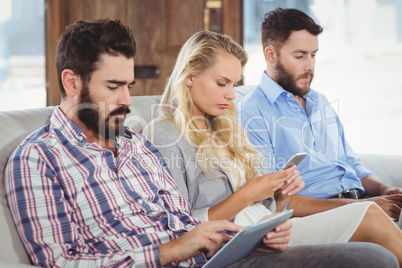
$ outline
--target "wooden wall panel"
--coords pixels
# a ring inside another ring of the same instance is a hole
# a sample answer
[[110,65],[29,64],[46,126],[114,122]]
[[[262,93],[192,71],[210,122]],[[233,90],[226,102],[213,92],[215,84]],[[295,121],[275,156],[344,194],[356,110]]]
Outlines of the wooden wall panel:
[[203,17],[204,1],[173,0],[162,1],[163,5],[162,11],[164,9],[162,21],[165,23],[162,26],[162,32],[164,36],[165,48],[167,52],[177,53],[181,47],[188,39],[194,33],[203,29]]
[[228,35],[232,37],[235,41],[242,45],[243,45],[243,0],[222,0],[223,4],[222,9],[223,7],[223,33]]
[[64,22],[66,26],[78,20],[82,20],[85,19],[84,12],[84,6],[85,2],[82,0],[63,0],[64,4],[64,14],[65,20]]
[[[46,12],[46,65],[47,87],[47,105],[58,105],[60,101],[55,64],[55,52],[58,38],[66,26],[77,20],[85,19],[110,18],[114,19],[118,18],[132,29],[137,45],[137,52],[135,59],[135,66],[157,66],[160,72],[158,78],[138,78],[136,86],[132,90],[131,95],[144,95],[161,94],[167,78],[175,62],[177,54],[183,43],[194,33],[203,29],[203,14],[206,0],[45,0]],[[230,35],[239,43],[243,44],[242,0],[223,0],[223,33]]]
[[83,8],[84,12],[84,18],[96,19],[107,18],[116,19],[120,19],[124,23],[126,23],[126,18],[127,0],[83,0],[84,4]]
[[181,46],[193,33],[202,29],[202,16],[204,0],[157,0],[149,1],[137,0],[127,1],[127,24],[132,29],[137,45],[137,54],[135,58],[135,64],[137,67],[144,66],[157,66],[159,70],[159,78],[140,79],[136,79],[137,83],[130,94],[135,95],[148,95],[161,94],[167,79],[175,62],[176,58]]
[[[127,1],[127,24],[133,32],[137,46],[137,50],[135,58],[135,66],[149,66],[151,65],[158,66],[160,71],[159,78],[164,74],[161,65],[164,61],[162,54],[163,48],[161,37],[161,27],[162,7],[161,0],[148,1],[138,0]],[[146,95],[159,94],[160,92],[162,83],[157,79],[136,79],[136,83],[131,92],[132,95]]]
[[55,60],[57,41],[60,35],[63,31],[65,27],[63,7],[63,1],[56,1],[46,0],[45,5],[45,24],[46,30],[45,34],[46,44],[45,54],[46,60],[45,66],[46,70],[46,82],[47,106],[58,105],[61,101],[57,78],[57,73],[55,65]]

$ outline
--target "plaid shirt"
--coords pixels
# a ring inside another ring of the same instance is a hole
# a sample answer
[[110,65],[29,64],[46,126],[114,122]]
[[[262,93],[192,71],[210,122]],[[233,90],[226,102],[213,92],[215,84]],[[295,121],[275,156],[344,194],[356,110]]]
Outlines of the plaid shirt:
[[[191,217],[188,204],[178,190],[159,152],[144,136],[127,127],[124,135],[117,138],[119,148],[116,160],[111,151],[104,149],[97,144],[86,142],[86,137],[78,127],[74,124],[57,107],[51,119],[51,123],[32,134],[16,149],[10,158],[5,173],[6,195],[19,233],[30,257],[35,265],[50,267],[160,267],[158,245],[173,240],[199,223],[197,219]],[[206,262],[205,255],[199,255],[186,261],[172,263],[173,266],[195,267]]]

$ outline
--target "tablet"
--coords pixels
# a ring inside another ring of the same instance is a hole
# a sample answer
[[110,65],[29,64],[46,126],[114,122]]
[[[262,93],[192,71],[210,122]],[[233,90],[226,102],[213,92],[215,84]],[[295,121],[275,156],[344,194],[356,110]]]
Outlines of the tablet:
[[211,258],[203,267],[210,268],[223,267],[229,265],[238,261],[248,256],[256,250],[260,245],[263,237],[269,232],[275,229],[276,226],[284,222],[292,216],[294,210],[288,210],[272,217],[266,220],[259,222],[255,224],[244,227]]

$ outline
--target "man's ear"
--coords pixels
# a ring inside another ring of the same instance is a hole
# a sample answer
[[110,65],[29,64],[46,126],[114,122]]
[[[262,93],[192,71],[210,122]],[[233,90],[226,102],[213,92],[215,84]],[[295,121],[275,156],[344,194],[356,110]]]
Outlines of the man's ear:
[[270,45],[270,46],[265,47],[264,52],[265,60],[271,64],[272,64],[276,63],[277,59],[278,56],[276,51],[274,47]]
[[72,97],[78,94],[80,89],[81,84],[81,80],[78,75],[77,75],[70,69],[64,69],[61,75],[63,86],[66,92],[66,95]]

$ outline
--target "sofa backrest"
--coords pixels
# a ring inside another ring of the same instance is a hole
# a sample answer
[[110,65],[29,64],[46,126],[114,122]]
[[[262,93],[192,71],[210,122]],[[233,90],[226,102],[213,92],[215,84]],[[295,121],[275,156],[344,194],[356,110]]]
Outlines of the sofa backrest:
[[[0,225],[3,229],[0,233],[0,260],[4,260],[12,262],[23,263],[29,264],[30,262],[17,232],[4,196],[3,181],[4,169],[8,158],[18,145],[31,133],[45,125],[48,124],[55,107],[47,107],[34,109],[18,111],[0,111],[0,199]],[[160,101],[161,95],[156,95],[152,96],[133,96],[130,108],[131,112],[126,118],[125,124],[139,132],[155,117],[157,110],[157,106]],[[236,100],[240,100],[243,96],[254,88],[253,86],[241,86],[236,88]]]

